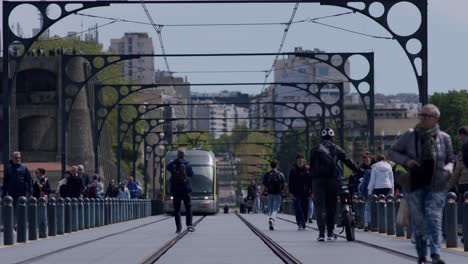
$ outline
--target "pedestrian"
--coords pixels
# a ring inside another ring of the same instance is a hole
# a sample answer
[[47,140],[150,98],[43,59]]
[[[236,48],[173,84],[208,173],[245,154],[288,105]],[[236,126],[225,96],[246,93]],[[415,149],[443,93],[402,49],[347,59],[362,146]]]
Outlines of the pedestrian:
[[338,165],[338,161],[342,161],[346,165],[353,171],[357,173],[363,172],[348,157],[342,148],[332,142],[335,135],[334,131],[330,128],[325,128],[322,132],[322,142],[317,145],[311,150],[310,157],[310,165],[312,185],[312,195],[314,196],[317,216],[317,222],[319,229],[319,236],[317,240],[321,242],[325,241],[325,225],[327,230],[327,241],[337,240],[334,233],[335,217],[338,191],[340,187],[341,170]]
[[459,197],[463,197],[464,193],[468,191],[468,126],[458,129],[458,136],[463,145],[462,146],[462,152],[459,156],[454,171],[454,178],[452,183],[450,183],[450,187],[457,187],[457,192],[458,190]]
[[131,199],[130,193],[127,187],[126,186],[126,182],[124,181],[122,181],[119,185],[117,198],[120,199]]
[[92,177],[97,176],[97,197],[100,198],[105,198],[104,188],[104,184],[101,179],[100,175],[96,174]]
[[79,171],[79,167],[73,166],[72,168],[74,169],[71,174],[72,174],[66,181],[66,189],[67,197],[72,198],[77,198],[77,199],[83,196],[85,190],[85,186],[82,179],[76,171]]
[[255,189],[254,205],[253,209],[254,213],[258,214],[259,213],[261,212],[261,189],[260,185],[256,184]]
[[251,180],[251,182],[247,190],[247,209],[248,213],[252,213],[254,205],[254,200],[256,195],[257,187],[255,180]]
[[100,198],[99,196],[98,185],[98,181],[99,175],[95,174],[93,176],[93,181],[87,187],[85,193],[85,197],[90,198]]
[[308,217],[308,210],[309,204],[308,199],[311,194],[311,182],[310,178],[309,169],[305,162],[304,155],[300,154],[297,154],[295,163],[289,174],[289,181],[288,185],[290,194],[293,198],[295,211],[296,222],[298,226],[298,230],[305,230]]
[[69,197],[68,184],[67,186],[68,179],[72,177],[73,174],[72,171],[66,171],[62,180],[60,180],[58,184],[56,193],[58,197],[64,198]]
[[410,188],[406,198],[408,203],[411,223],[416,242],[416,249],[418,256],[418,263],[428,263],[426,259],[428,243],[430,248],[432,263],[441,264],[446,263],[440,259],[440,245],[442,238],[442,218],[448,184],[450,181],[453,168],[453,154],[451,137],[440,129],[438,124],[440,116],[440,110],[434,105],[428,104],[423,107],[419,115],[420,121],[415,128],[410,130],[400,137],[392,146],[389,151],[389,157],[393,161],[404,166],[408,169],[410,177]]
[[286,185],[285,177],[283,173],[278,170],[278,161],[273,159],[270,163],[271,169],[272,170],[264,175],[263,180],[264,189],[267,194],[268,205],[269,215],[269,230],[275,230],[275,222],[278,212],[279,211],[283,193],[285,189]]
[[35,174],[36,177],[33,182],[33,195],[37,200],[41,197],[43,197],[48,198],[50,194],[51,190],[50,184],[48,179],[45,174],[46,174],[45,169],[41,168],[37,168],[39,169],[36,169]]
[[83,165],[81,164],[77,166],[77,171],[78,175],[82,180],[85,187],[86,187],[91,184],[93,180],[92,179],[86,172],[85,174],[85,169]]
[[185,149],[180,148],[177,152],[177,158],[169,163],[166,169],[171,173],[170,184],[170,188],[171,194],[173,198],[173,204],[176,227],[176,233],[178,234],[182,231],[180,208],[181,210],[181,202],[183,201],[186,211],[186,225],[190,233],[195,231],[192,224],[192,215],[191,192],[192,192],[191,179],[193,176],[193,171],[191,166],[188,161],[185,160]]
[[15,218],[14,216],[15,225],[16,227],[17,219],[16,210],[17,202],[18,198],[22,196],[28,197],[32,194],[33,190],[32,185],[32,178],[29,170],[26,165],[22,164],[21,161],[22,157],[20,151],[14,151],[11,156],[11,160],[10,160],[3,179],[2,194],[2,198],[8,195],[13,198],[13,206],[15,209]]
[[139,199],[139,195],[140,195],[139,189],[137,185],[134,181],[134,179],[131,175],[129,178],[128,176],[128,182],[127,187],[130,192],[130,195],[131,199]]
[[374,194],[378,196],[382,194],[386,196],[389,194],[394,194],[394,177],[392,167],[386,160],[386,157],[383,155],[377,155],[376,159],[378,163],[372,164],[371,175],[368,186],[368,195]]
[[105,194],[105,198],[114,198],[118,197],[119,193],[119,187],[116,185],[115,180],[111,180],[111,181],[108,186]]

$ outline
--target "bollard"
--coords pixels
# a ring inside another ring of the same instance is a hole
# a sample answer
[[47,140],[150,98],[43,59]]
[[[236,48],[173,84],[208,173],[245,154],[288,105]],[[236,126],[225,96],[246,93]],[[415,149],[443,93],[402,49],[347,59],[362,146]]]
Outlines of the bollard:
[[39,238],[47,238],[48,234],[47,233],[47,224],[48,226],[47,219],[47,201],[44,197],[40,197],[38,201],[38,220],[39,234]]
[[90,227],[90,207],[89,200],[88,198],[84,198],[83,211],[84,211],[83,216],[84,216],[84,220],[83,225],[84,223],[84,229],[89,229]]
[[38,235],[37,216],[37,202],[36,198],[32,197],[30,197],[28,203],[28,221],[29,225],[28,230],[29,236],[28,240],[36,240],[38,239]]
[[14,243],[13,231],[14,229],[14,216],[13,199],[11,196],[7,196],[2,199],[3,205],[3,223],[4,229],[3,233],[4,239],[4,245],[13,245]]
[[100,199],[96,198],[95,201],[95,227],[99,227],[101,226],[101,222],[100,220],[101,216],[100,209],[101,211],[100,207],[101,209]]
[[72,216],[71,199],[68,197],[66,197],[65,200],[65,229],[64,227],[65,233],[71,233],[72,231]]
[[17,243],[22,243],[26,242],[27,238],[27,223],[26,219],[27,215],[27,209],[26,204],[27,200],[25,196],[20,196],[17,201],[17,217],[18,221],[17,230]]
[[104,201],[104,214],[105,212],[104,219],[104,225],[109,225],[110,209],[110,199],[108,198],[107,197]]
[[89,226],[90,228],[94,228],[95,226],[95,200],[94,198],[90,198],[89,201]]
[[57,214],[56,203],[56,199],[52,197],[53,198],[49,198],[48,203],[47,211],[48,227],[48,235],[51,236],[56,236],[57,234]]
[[104,223],[105,215],[105,199],[100,199],[100,226],[102,226],[106,223]]
[[371,220],[370,225],[371,223],[370,229],[372,232],[376,232],[378,231],[377,218],[377,199],[378,201],[377,195],[372,195],[370,196],[371,202]]
[[385,233],[386,231],[386,214],[385,205],[386,199],[385,195],[382,194],[378,196],[378,217],[377,215],[378,231],[380,233]]
[[464,251],[467,252],[468,250],[468,191],[464,193],[463,210],[463,233]]
[[360,224],[358,227],[358,228],[363,229],[365,228],[365,202],[364,197],[360,197],[359,199],[358,206],[359,211],[358,209],[359,218],[361,219]]
[[71,209],[72,215],[71,213],[72,221],[72,231],[74,232],[78,231],[78,202],[77,198],[72,198],[71,203]]
[[387,235],[395,235],[395,208],[394,197],[392,194],[388,194],[386,198],[386,231]]
[[450,191],[447,195],[447,203],[445,207],[446,225],[446,244],[447,248],[455,248],[458,246],[457,243],[457,200],[456,202],[457,197],[455,193],[451,192]]
[[[404,231],[404,227],[400,225],[396,224],[396,230],[395,230],[396,232],[395,233],[397,237],[404,237],[405,235]],[[395,208],[395,212],[397,212],[398,214],[401,200],[405,197],[401,194],[398,194],[396,197]],[[396,220],[396,218],[396,215],[395,217]],[[395,219],[395,222],[396,223],[396,221]]]
[[65,220],[65,210],[64,199],[62,198],[58,198],[57,201],[56,212],[57,210],[57,234],[61,235],[64,234]]
[[78,214],[78,230],[83,230],[84,228],[84,207],[83,200],[82,198],[78,198],[77,204]]

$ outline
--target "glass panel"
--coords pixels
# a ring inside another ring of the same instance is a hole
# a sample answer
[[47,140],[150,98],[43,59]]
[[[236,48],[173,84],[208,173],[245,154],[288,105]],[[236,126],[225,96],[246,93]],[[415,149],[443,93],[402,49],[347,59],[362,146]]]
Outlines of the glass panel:
[[[194,175],[191,179],[192,189],[192,194],[213,194],[213,176],[214,168],[210,166],[192,166],[193,171]],[[170,181],[171,175],[170,171],[166,170],[166,189],[167,193],[170,193]]]

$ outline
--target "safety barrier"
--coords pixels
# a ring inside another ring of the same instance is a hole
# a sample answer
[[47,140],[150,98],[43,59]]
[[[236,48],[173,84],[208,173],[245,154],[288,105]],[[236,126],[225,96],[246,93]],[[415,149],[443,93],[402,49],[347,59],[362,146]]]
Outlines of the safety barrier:
[[[151,216],[151,200],[143,199],[134,199],[128,200],[118,199],[72,198],[46,199],[42,197],[38,200],[34,198],[19,197],[17,201],[16,210],[14,207],[14,202],[12,197],[6,196],[0,202],[2,206],[0,216],[3,221],[3,239],[4,245],[13,245],[15,242],[20,243],[54,236],[122,222]],[[15,240],[15,229],[16,231],[16,242]]]

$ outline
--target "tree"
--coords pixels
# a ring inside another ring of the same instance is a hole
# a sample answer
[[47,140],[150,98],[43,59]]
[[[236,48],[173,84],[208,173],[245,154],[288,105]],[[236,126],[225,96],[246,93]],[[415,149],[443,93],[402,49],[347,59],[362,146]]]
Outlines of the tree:
[[438,107],[441,113],[441,117],[439,123],[441,130],[445,131],[452,137],[454,148],[454,150],[459,150],[461,147],[461,143],[457,137],[458,130],[460,127],[468,125],[468,93],[466,89],[461,91],[450,91],[446,93],[436,93],[431,96],[430,102]]

